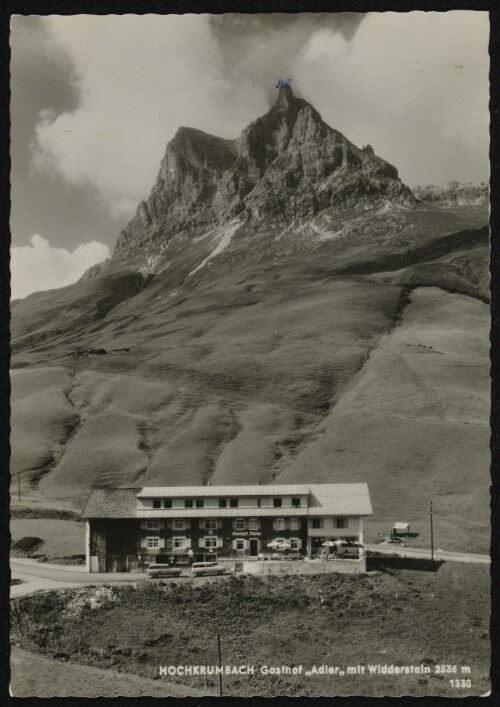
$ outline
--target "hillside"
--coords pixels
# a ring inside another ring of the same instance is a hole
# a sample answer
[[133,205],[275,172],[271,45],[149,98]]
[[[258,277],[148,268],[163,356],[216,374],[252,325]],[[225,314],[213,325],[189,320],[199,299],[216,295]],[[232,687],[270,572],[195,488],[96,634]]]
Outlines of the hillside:
[[27,297],[12,306],[13,389],[12,474],[21,473],[23,500],[79,508],[93,484],[116,485],[279,482],[291,480],[368,481],[376,514],[368,532],[373,536],[401,515],[425,529],[428,494],[435,498],[437,538],[449,549],[485,550],[488,546],[489,491],[488,213],[484,203],[444,205],[417,200],[392,167],[368,147],[358,148],[323,122],[313,107],[286,90],[267,114],[246,128],[239,139],[229,141],[182,128],[169,144],[151,195],[120,235],[113,256],[72,286]]
[[[34,655],[66,661],[50,665],[55,678],[51,693],[36,663],[26,676],[39,695],[68,694],[60,678],[84,666],[108,669],[112,685],[119,670],[123,677],[125,691],[132,686],[131,675],[151,680],[143,684],[144,694],[156,694],[152,677],[164,686],[164,695],[217,694],[218,679],[215,675],[158,677],[159,665],[217,665],[216,635],[220,632],[223,666],[255,666],[254,673],[223,676],[223,687],[225,696],[251,697],[361,695],[374,697],[407,695],[453,697],[485,694],[490,687],[489,598],[489,567],[450,562],[430,572],[386,569],[365,576],[333,575],[255,577],[236,575],[226,578],[208,578],[204,581],[168,580],[163,586],[143,583],[58,590],[14,599],[12,611],[12,639]],[[369,674],[369,665],[428,667],[429,674]],[[303,666],[301,675],[273,674],[267,669],[284,666]],[[341,668],[339,674],[306,673],[325,665]],[[444,663],[457,666],[455,675],[440,674],[438,666]],[[469,681],[460,688],[450,685],[449,677],[464,677]],[[347,674],[347,666],[365,666],[365,674]],[[14,663],[14,685],[20,682],[20,668]],[[99,675],[95,675],[96,684],[109,691]],[[75,681],[73,695],[81,693],[80,681]]]

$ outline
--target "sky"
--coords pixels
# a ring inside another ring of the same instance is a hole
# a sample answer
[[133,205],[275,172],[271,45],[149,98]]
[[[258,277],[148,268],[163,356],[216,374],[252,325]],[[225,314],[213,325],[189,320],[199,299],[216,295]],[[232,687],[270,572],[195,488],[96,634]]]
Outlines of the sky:
[[294,92],[313,104],[326,122],[358,145],[371,144],[377,154],[395,165],[406,184],[445,184],[450,180],[488,182],[489,116],[489,20],[486,12],[454,11],[450,12],[227,15],[13,16],[11,24],[11,170],[12,296],[17,299],[32,292],[72,284],[89,266],[109,256],[120,232],[154,184],[166,145],[181,124],[227,138],[236,138],[247,124],[267,111],[277,97],[276,79],[291,78]]

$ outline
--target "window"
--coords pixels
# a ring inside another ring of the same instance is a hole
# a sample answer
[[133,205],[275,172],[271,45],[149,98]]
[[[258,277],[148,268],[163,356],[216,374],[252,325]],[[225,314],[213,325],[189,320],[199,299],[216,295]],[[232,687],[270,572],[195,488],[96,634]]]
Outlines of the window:
[[164,499],[164,508],[168,509],[172,508],[172,500],[170,499]]
[[227,499],[219,499],[219,508],[226,508],[227,506]]
[[281,518],[279,519],[275,519],[274,522],[273,526],[275,530],[285,530],[285,520]]
[[291,503],[292,507],[300,507],[301,505],[301,501],[300,497],[296,498],[292,498],[292,502]]
[[281,507],[282,505],[282,499],[280,498],[273,498],[273,507]]
[[257,507],[260,508],[262,503],[262,499],[258,498],[257,501]]
[[159,499],[153,499],[153,508],[157,509],[160,508],[161,508],[161,500]]
[[259,519],[250,519],[249,524],[249,530],[254,531],[256,531],[260,529],[260,523]]
[[173,537],[173,545],[174,549],[181,549],[185,547],[185,543],[186,539],[185,537]]
[[217,548],[217,537],[215,536],[206,536],[204,539],[205,544],[205,548],[210,549]]
[[290,538],[289,540],[291,547],[292,550],[298,550],[299,548],[299,538],[293,537],[295,538]]
[[147,548],[150,549],[158,549],[159,547],[159,537],[147,537]]
[[233,508],[237,508],[238,506],[238,499],[236,499],[232,498],[234,499],[230,499],[230,507]]
[[299,528],[299,519],[297,518],[291,518],[289,521],[289,529],[292,530],[298,530]]
[[203,508],[204,506],[204,500],[202,499],[197,499],[196,502],[196,508]]
[[238,531],[245,530],[245,520],[243,519],[236,519],[235,522],[235,530],[240,530]]
[[204,529],[209,530],[213,530],[217,529],[217,519],[205,519],[204,522]]
[[185,528],[185,521],[183,520],[174,519],[173,522],[173,529],[176,530],[184,530]]
[[193,508],[193,500],[189,499],[186,499],[185,502],[185,508]]
[[243,539],[240,539],[236,540],[236,549],[239,550],[244,550],[245,548],[245,542]]
[[324,523],[323,519],[318,518],[314,518],[313,520],[312,518],[312,526],[310,526],[314,529],[319,529],[324,527]]
[[147,520],[147,529],[150,530],[158,530],[159,528],[159,521],[157,520]]
[[348,524],[347,518],[337,518],[336,521],[336,527],[339,528],[345,528],[349,525]]

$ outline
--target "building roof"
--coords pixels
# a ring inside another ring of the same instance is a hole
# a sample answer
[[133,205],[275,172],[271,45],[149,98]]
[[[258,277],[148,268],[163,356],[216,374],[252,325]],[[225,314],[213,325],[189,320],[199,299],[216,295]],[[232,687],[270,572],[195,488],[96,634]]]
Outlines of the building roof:
[[[341,515],[348,516],[364,516],[373,514],[367,483],[354,483],[352,484],[310,484],[288,485],[231,486],[147,487],[142,489],[125,488],[93,489],[82,512],[82,518],[117,518],[222,517],[307,516]],[[138,499],[157,497],[186,497],[225,496],[227,495],[238,496],[263,495],[308,495],[308,507],[290,508],[246,508],[160,509],[150,509],[139,506]]]
[[131,518],[136,517],[137,505],[137,500],[136,495],[140,488],[93,488],[81,513],[81,518]]
[[229,508],[216,508],[186,509],[182,508],[176,509],[163,509],[137,508],[136,518],[216,518],[230,517],[234,518],[253,517],[274,517],[287,516],[296,517],[308,515],[308,509],[306,506],[297,508],[287,507],[276,508],[272,507],[264,508],[251,507]]
[[308,515],[355,515],[364,516],[373,514],[367,483],[352,483],[350,484],[309,484],[309,502]]
[[394,529],[399,530],[405,530],[409,529],[410,525],[410,523],[404,522],[395,522],[394,525]]
[[144,487],[137,495],[138,498],[166,497],[175,498],[207,497],[220,496],[259,496],[298,495],[304,495],[309,493],[309,485],[304,484],[280,485],[267,484],[261,485],[197,486]]

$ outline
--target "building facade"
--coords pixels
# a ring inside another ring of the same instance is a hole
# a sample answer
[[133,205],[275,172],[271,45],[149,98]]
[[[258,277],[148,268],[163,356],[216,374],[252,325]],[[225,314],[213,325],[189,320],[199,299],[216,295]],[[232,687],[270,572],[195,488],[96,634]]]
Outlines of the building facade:
[[288,485],[164,487],[93,489],[82,512],[82,517],[87,520],[86,553],[88,571],[139,571],[152,562],[178,563],[219,558],[241,558],[269,553],[283,547],[288,555],[313,556],[325,548],[325,543],[340,539],[363,543],[363,517],[373,514],[367,484],[297,484]]

